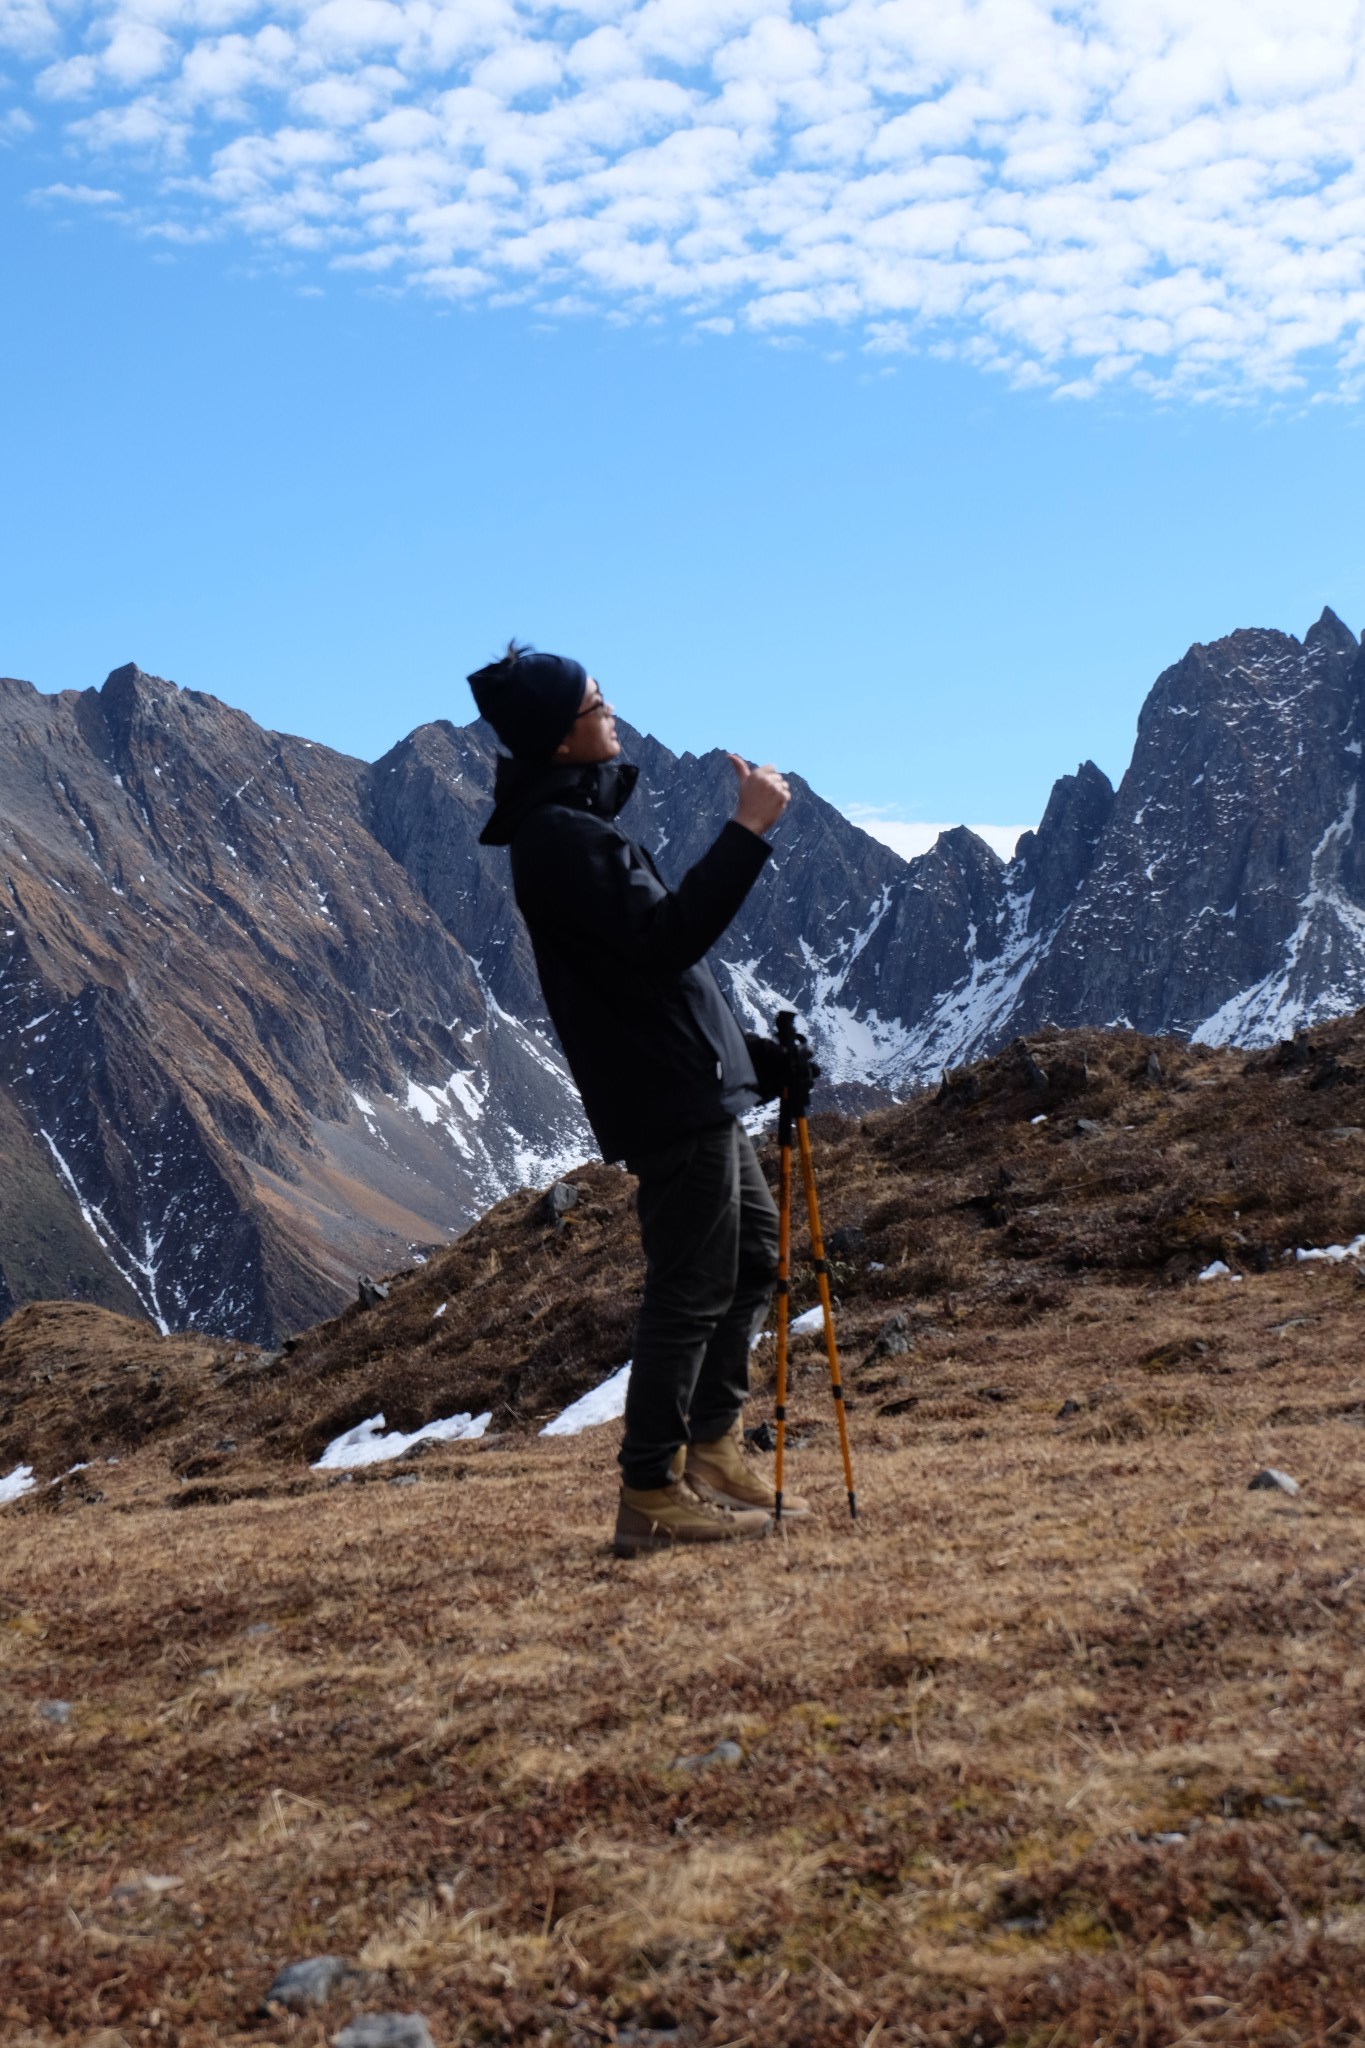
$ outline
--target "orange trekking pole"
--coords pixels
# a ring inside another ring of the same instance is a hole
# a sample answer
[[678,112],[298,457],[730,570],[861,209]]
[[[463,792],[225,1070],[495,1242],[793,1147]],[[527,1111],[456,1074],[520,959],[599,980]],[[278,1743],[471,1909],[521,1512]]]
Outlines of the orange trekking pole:
[[782,1513],[786,1416],[788,1326],[790,1293],[790,1234],[792,1179],[792,1115],[785,1087],[780,1100],[779,1118],[780,1171],[778,1272],[775,1291],[777,1300],[775,1421],[776,1425],[775,1469],[775,1522],[780,1523]]
[[776,1019],[776,1041],[787,1055],[788,1074],[779,1103],[779,1140],[780,1154],[777,1351],[775,1496],[775,1522],[781,1521],[785,1446],[790,1280],[790,1240],[793,1128],[799,1145],[813,1259],[822,1312],[825,1342],[850,1514],[856,1520],[857,1506],[829,1279],[829,1266],[824,1250],[807,1116],[814,1073],[804,1039],[797,1033],[795,1012],[782,1011]]

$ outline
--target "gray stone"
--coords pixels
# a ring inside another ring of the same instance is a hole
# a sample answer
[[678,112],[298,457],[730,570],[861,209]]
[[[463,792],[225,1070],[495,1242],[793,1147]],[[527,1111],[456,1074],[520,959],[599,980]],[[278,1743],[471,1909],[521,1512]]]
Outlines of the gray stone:
[[951,1072],[945,1069],[942,1074],[941,1083],[936,1100],[939,1104],[957,1107],[969,1106],[980,1099],[982,1088],[980,1078],[976,1073],[966,1070]]
[[707,1752],[675,1759],[671,1768],[688,1772],[694,1772],[715,1766],[739,1764],[743,1759],[743,1751],[739,1744],[726,1738]]
[[358,1301],[363,1308],[370,1309],[389,1299],[389,1287],[384,1283],[374,1281],[369,1275],[361,1274],[357,1278]]
[[1050,1086],[1048,1074],[1027,1046],[1021,1042],[1019,1047],[1021,1062],[1025,1076],[1034,1092],[1045,1093]]
[[545,1192],[537,1212],[542,1220],[558,1226],[567,1212],[578,1205],[580,1198],[578,1187],[562,1181],[554,1184]]
[[1159,1058],[1155,1050],[1151,1050],[1148,1054],[1146,1064],[1146,1076],[1150,1081],[1158,1083],[1163,1080],[1163,1072]]
[[110,1896],[112,1901],[121,1905],[128,1905],[140,1898],[158,1898],[183,1886],[185,1880],[178,1876],[145,1873],[132,1880],[115,1886]]
[[386,2013],[361,2015],[342,2028],[334,2038],[334,2048],[435,2048],[426,2019],[418,2013]]
[[248,1637],[258,1637],[263,1636],[271,1632],[271,1625],[263,1621],[247,1626],[245,1633]]
[[1083,1411],[1083,1403],[1069,1396],[1063,1403],[1057,1413],[1057,1420],[1069,1419]]
[[1278,1490],[1295,1497],[1300,1491],[1299,1483],[1289,1474],[1277,1468],[1265,1468],[1255,1474],[1249,1483],[1248,1490]]
[[1101,1121],[1089,1118],[1078,1118],[1076,1122],[1076,1130],[1078,1134],[1091,1135],[1102,1133],[1105,1127]]
[[325,2004],[348,1982],[360,1975],[346,1959],[333,1955],[322,1955],[303,1959],[285,1966],[277,1973],[264,1997],[263,2006],[280,2005],[297,2012]]
[[64,1726],[69,1722],[73,1711],[71,1703],[63,1700],[47,1700],[39,1703],[38,1710],[41,1718],[55,1725]]
[[880,1358],[908,1355],[914,1347],[908,1321],[904,1313],[896,1312],[883,1324],[863,1363],[867,1365]]

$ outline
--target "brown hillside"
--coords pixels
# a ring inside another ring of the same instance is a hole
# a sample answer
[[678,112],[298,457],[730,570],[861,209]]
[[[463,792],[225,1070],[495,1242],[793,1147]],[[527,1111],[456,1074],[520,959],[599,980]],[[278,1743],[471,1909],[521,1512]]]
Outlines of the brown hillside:
[[[1365,1034],[1354,1020],[1253,1062],[1120,1036],[1068,1034],[1008,1053],[902,1110],[817,1131],[829,1231],[848,1230],[837,1266],[862,1516],[848,1521],[817,1346],[799,1347],[793,1479],[816,1513],[767,1542],[620,1564],[608,1554],[615,1430],[544,1442],[538,1420],[624,1358],[637,1270],[626,1177],[597,1166],[575,1176],[584,1197],[556,1232],[529,1195],[506,1203],[373,1311],[349,1311],[276,1361],[60,1306],[26,1311],[0,1331],[5,1454],[62,1473],[78,1454],[115,1458],[3,1509],[6,1574],[0,1597],[0,2036],[15,2048],[323,2048],[355,2011],[424,2012],[438,2048],[875,2048],[1309,2048],[1365,2039],[1365,1809],[1361,1781],[1365,1369],[1356,1263],[1284,1261],[1286,1246],[1349,1239],[1365,1216],[1359,1157]],[[303,1461],[333,1429],[377,1410],[409,1423],[487,1402],[501,1434],[354,1475],[308,1473]],[[297,2017],[260,2006],[281,1964],[325,1952],[357,1966],[327,2009]],[[873,1357],[873,1337],[897,1312],[914,1348]],[[1298,1494],[1247,1487],[1269,1465],[1295,1476]],[[723,1741],[739,1761],[683,1768]],[[1244,1278],[1194,1279],[1216,1254]]]
[[[949,1078],[938,1093],[859,1120],[823,1115],[813,1121],[820,1189],[855,1403],[900,1423],[933,1398],[923,1372],[933,1350],[1012,1340],[1033,1355],[1054,1355],[1056,1334],[1087,1320],[1096,1288],[1164,1303],[1215,1258],[1244,1276],[1277,1269],[1294,1249],[1349,1241],[1365,1224],[1365,1012],[1253,1057],[1120,1033],[1045,1033]],[[81,1307],[43,1304],[0,1326],[0,1472],[23,1460],[51,1478],[78,1459],[115,1455],[155,1436],[182,1475],[239,1467],[244,1459],[310,1461],[334,1435],[381,1411],[391,1428],[412,1429],[439,1416],[492,1409],[494,1431],[529,1432],[628,1358],[641,1273],[628,1175],[592,1164],[569,1175],[581,1199],[556,1225],[534,1192],[508,1197],[432,1262],[390,1276],[390,1299],[367,1311],[356,1304],[272,1354],[226,1343],[156,1338],[146,1327]],[[894,1312],[906,1315],[922,1362],[859,1368],[883,1323]],[[798,1340],[796,1359],[817,1393],[824,1368],[819,1339]],[[809,1266],[796,1271],[795,1310],[815,1301]],[[139,1376],[155,1357],[155,1395]]]

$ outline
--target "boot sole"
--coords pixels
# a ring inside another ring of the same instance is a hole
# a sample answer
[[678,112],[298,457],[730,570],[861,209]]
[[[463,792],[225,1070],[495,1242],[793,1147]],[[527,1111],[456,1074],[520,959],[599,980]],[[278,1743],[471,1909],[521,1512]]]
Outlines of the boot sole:
[[761,1527],[727,1532],[721,1535],[680,1537],[664,1532],[636,1535],[615,1535],[612,1546],[614,1555],[621,1559],[681,1547],[712,1547],[733,1542],[764,1538],[771,1532],[772,1520],[770,1515]]
[[[774,1508],[765,1504],[749,1501],[727,1494],[693,1472],[687,1472],[688,1482],[700,1496],[713,1504],[733,1511],[766,1512],[772,1520],[775,1514]],[[784,1500],[781,1517],[783,1521],[804,1519],[813,1512],[808,1502],[795,1507]]]

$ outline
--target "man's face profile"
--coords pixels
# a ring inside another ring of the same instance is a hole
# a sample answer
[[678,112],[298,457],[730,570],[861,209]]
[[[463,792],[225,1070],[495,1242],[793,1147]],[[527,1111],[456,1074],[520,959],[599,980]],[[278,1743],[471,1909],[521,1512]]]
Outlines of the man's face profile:
[[586,764],[608,762],[621,752],[611,705],[606,701],[596,679],[589,677],[585,686],[582,702],[570,732],[555,750],[555,759]]

